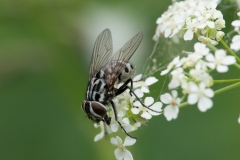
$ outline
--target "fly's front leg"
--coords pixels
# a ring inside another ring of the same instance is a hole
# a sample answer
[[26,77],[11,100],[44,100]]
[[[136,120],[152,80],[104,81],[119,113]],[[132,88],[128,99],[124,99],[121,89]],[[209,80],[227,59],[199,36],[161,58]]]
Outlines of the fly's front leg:
[[[133,88],[133,83],[132,79],[128,79],[120,88],[116,90],[115,94],[116,96],[122,93],[127,89],[131,90],[129,92],[132,97],[132,93],[136,98],[142,105],[143,106],[146,108],[147,108],[152,111],[158,113],[162,113],[162,111],[158,112],[160,111],[156,111],[148,107],[144,104],[143,103],[138,96],[134,93]],[[129,88],[128,83],[131,83],[131,85]]]
[[[133,83],[132,79],[128,79],[120,88],[116,90],[115,95],[117,96],[124,92],[126,89],[130,89],[129,95],[130,94],[132,97],[131,91],[133,87]],[[130,88],[128,85],[130,82]]]

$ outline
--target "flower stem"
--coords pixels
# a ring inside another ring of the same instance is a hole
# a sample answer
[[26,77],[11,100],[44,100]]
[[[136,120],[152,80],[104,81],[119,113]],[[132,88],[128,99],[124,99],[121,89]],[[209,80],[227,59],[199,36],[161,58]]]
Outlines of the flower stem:
[[234,64],[234,65],[236,68],[240,69],[240,65],[237,63]]
[[240,59],[229,47],[223,40],[220,40],[220,43],[226,48],[228,52],[234,56],[235,56],[236,60],[240,63]]
[[240,82],[237,82],[237,83],[227,86],[218,90],[214,91],[215,94],[217,94],[230,90],[235,88],[240,87]]
[[239,82],[240,82],[240,79],[230,79],[228,80],[213,80],[214,84],[225,83]]
[[182,108],[188,106],[190,104],[187,102],[183,102],[185,103],[182,103],[177,107]]
[[215,52],[217,49],[216,47],[211,44],[207,44],[207,48],[208,47],[213,51]]

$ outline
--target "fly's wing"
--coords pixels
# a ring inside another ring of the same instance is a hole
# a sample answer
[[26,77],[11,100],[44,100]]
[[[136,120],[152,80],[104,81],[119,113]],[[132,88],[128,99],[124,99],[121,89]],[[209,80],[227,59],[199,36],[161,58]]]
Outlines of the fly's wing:
[[[112,77],[113,78],[111,82],[110,86],[115,84],[115,83],[118,78],[118,77],[121,73],[123,68],[127,62],[129,62],[130,59],[134,53],[136,51],[142,40],[144,35],[145,34],[141,31],[132,38],[126,43],[125,43],[123,47],[115,53],[111,59],[111,61],[121,61],[126,63],[118,63],[120,64],[115,66],[114,68],[113,66],[111,67],[115,69],[114,70]],[[114,64],[116,63],[111,63]]]
[[113,51],[112,43],[112,39],[111,32],[109,29],[105,29],[105,30],[101,32],[99,36],[98,36],[94,46],[91,60],[89,72],[89,80],[92,79],[95,74],[109,61],[112,55],[112,49]]

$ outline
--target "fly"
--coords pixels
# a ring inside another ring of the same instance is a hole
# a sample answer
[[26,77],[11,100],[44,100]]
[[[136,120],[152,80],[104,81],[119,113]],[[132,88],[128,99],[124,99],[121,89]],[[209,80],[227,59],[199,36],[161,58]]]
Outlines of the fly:
[[[109,117],[107,113],[107,109],[106,105],[111,104],[114,112],[115,119],[126,134],[131,137],[136,139],[136,138],[128,134],[121,124],[118,120],[117,115],[117,110],[115,105],[112,99],[124,92],[125,90],[129,89],[131,95],[133,94],[142,105],[146,107],[136,95],[132,90],[133,84],[132,77],[134,73],[134,67],[128,62],[140,44],[143,38],[144,34],[142,31],[137,34],[126,43],[125,43],[123,47],[114,54],[111,53],[113,52],[111,31],[109,29],[105,29],[105,30],[101,32],[96,41],[94,46],[90,65],[89,74],[89,80],[87,88],[85,100],[83,101],[82,106],[83,111],[87,114],[88,118],[95,122],[100,123],[98,122],[102,121],[110,125],[111,121],[111,117]],[[118,83],[124,83],[121,87],[117,88]],[[130,84],[130,86],[127,85]]]

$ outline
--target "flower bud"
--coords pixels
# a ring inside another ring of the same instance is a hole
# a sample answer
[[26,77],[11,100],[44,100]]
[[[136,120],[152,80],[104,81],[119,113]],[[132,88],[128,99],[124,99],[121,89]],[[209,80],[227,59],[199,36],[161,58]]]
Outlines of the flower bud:
[[225,36],[225,33],[221,31],[218,31],[216,35],[216,40],[219,41]]

